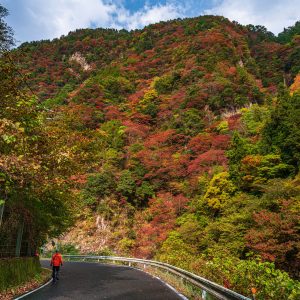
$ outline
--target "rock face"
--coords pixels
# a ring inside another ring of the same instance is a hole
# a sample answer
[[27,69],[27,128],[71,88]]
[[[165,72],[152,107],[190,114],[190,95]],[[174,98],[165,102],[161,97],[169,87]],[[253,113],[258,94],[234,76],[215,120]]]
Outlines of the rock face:
[[[82,253],[98,253],[104,250],[108,247],[112,232],[108,222],[104,218],[104,217],[99,215],[95,215],[85,220],[78,220],[73,228],[69,231],[58,238],[59,239],[54,239],[55,247],[58,246],[66,247],[68,245],[73,245],[78,250]],[[53,247],[51,243],[47,243],[46,249],[51,251]]]
[[79,64],[82,68],[83,71],[90,71],[92,68],[87,62],[84,56],[79,52],[75,52],[74,54],[70,56],[69,61],[70,62],[74,61]]

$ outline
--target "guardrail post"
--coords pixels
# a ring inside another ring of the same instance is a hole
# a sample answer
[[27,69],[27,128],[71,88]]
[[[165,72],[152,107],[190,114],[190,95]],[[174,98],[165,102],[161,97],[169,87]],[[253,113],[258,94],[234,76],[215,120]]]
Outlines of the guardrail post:
[[131,262],[128,263],[129,267],[131,267]]

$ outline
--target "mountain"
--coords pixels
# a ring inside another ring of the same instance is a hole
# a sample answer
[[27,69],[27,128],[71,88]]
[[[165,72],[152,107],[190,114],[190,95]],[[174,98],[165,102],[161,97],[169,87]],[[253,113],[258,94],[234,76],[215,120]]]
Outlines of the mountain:
[[[299,210],[300,96],[299,92],[300,42],[297,30],[290,29],[276,37],[262,26],[242,25],[219,16],[202,16],[197,18],[160,22],[135,31],[104,29],[81,29],[55,40],[25,43],[10,53],[11,59],[18,65],[30,88],[30,93],[35,95],[44,120],[42,124],[47,145],[41,141],[47,160],[42,166],[55,183],[68,185],[76,225],[58,240],[64,250],[99,253],[105,252],[159,259],[193,271],[248,295],[254,279],[260,290],[259,299],[270,299],[268,288],[276,291],[276,295],[290,295],[297,283],[288,277],[299,278]],[[285,289],[279,284],[276,275],[285,277]],[[249,279],[242,275],[250,271]]]
[[[63,89],[69,91],[76,88],[88,78],[98,76],[113,68],[118,72],[120,77],[127,78],[134,86],[130,94],[147,86],[147,82],[155,77],[174,72],[183,79],[177,88],[182,86],[186,89],[202,84],[204,90],[208,90],[208,95],[202,100],[217,109],[240,106],[250,101],[261,101],[258,89],[264,88],[272,92],[275,86],[282,82],[285,75],[289,80],[298,73],[299,66],[294,64],[293,60],[300,42],[294,39],[294,45],[289,46],[278,43],[273,35],[261,26],[242,26],[237,23],[232,23],[223,17],[205,16],[199,18],[172,21],[151,25],[142,30],[138,30],[130,32],[107,29],[88,29],[71,32],[65,37],[51,41],[45,41],[26,43],[22,44],[18,51],[22,50],[22,56],[18,55],[17,59],[27,72],[31,73],[31,84],[40,97],[44,99],[51,98]],[[235,102],[233,98],[230,102],[225,95],[218,96],[224,100],[210,99],[215,96],[213,91],[206,85],[212,82],[216,84],[216,93],[220,87],[225,90],[231,89],[241,97],[246,99]],[[245,92],[238,91],[236,86],[245,82]],[[211,74],[211,78],[205,78],[202,73]],[[291,63],[296,70],[291,71]]]

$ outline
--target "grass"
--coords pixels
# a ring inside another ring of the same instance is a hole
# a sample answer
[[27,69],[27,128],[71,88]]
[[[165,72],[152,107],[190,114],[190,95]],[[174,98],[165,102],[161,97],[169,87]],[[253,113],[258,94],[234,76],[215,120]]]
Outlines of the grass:
[[166,271],[161,270],[157,268],[149,266],[146,266],[146,268],[139,268],[142,270],[154,276],[158,277],[163,281],[167,283],[177,290],[180,293],[185,296],[189,299],[198,300],[202,300],[201,293],[202,295],[202,291],[201,289],[194,286],[178,276],[177,276]]
[[26,293],[39,287],[48,281],[51,277],[51,270],[43,268],[42,268],[40,273],[36,274],[32,279],[19,285],[12,287],[8,289],[4,292],[0,293],[0,299],[3,300],[11,300],[21,295]]
[[37,275],[41,273],[42,269],[38,258],[33,257],[25,258],[16,258],[0,259],[0,292],[3,292],[30,280]]

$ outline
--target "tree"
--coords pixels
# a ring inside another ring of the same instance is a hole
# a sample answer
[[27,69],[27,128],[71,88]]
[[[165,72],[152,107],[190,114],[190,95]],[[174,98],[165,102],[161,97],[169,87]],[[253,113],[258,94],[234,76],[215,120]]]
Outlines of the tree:
[[238,183],[240,181],[241,175],[240,173],[241,161],[245,156],[251,152],[251,147],[247,140],[240,135],[237,131],[234,131],[231,142],[230,149],[226,152],[228,159],[229,157],[229,167],[230,175],[234,182]]
[[[48,135],[45,130],[43,113],[38,109],[36,97],[32,96],[24,87],[24,81],[17,68],[5,54],[0,58],[0,80],[1,84],[0,95],[1,100],[0,105],[0,193],[1,205],[5,204],[0,235],[1,245],[12,245],[17,244],[16,254],[20,255],[22,247],[27,247],[26,250],[22,250],[22,254],[32,254],[35,249],[44,242],[47,235],[52,236],[60,233],[71,223],[72,215],[70,205],[73,201],[73,195],[67,191],[65,181],[61,180],[63,174],[55,172],[63,165],[62,161],[56,165],[49,163],[51,158]],[[27,244],[22,243],[22,234]]]
[[294,169],[292,166],[283,163],[279,155],[271,154],[261,156],[263,155],[248,155],[243,158],[241,162],[240,173],[242,177],[241,180],[241,187],[244,189],[253,190],[257,189],[259,185],[266,183],[269,179],[276,178],[284,178],[293,173]]
[[122,195],[128,199],[131,199],[132,197],[135,193],[136,186],[135,181],[133,177],[131,172],[129,170],[126,170],[122,171],[121,175],[117,184],[116,191],[121,193]]
[[278,100],[275,106],[271,111],[271,116],[263,130],[262,134],[265,152],[275,152],[279,150],[282,158],[284,162],[294,166],[297,172],[300,167],[300,130],[299,126],[300,122],[300,94],[296,93],[291,96],[285,91],[283,94],[279,96]]
[[219,211],[223,208],[222,207],[226,205],[226,202],[230,201],[231,197],[235,194],[237,188],[236,187],[232,182],[229,177],[229,173],[227,172],[221,172],[221,173],[214,175],[214,176],[209,184],[208,188],[205,195],[204,196],[204,201],[206,201],[208,206],[215,211]]
[[293,37],[300,34],[300,22],[298,21],[292,26],[287,27],[289,28],[284,28],[284,31],[278,34],[277,40],[281,43],[285,44],[292,41]]
[[90,175],[87,180],[84,190],[82,192],[82,198],[84,203],[89,206],[93,208],[106,196],[110,195],[113,191],[116,185],[115,186],[115,181],[114,177],[110,171],[103,170],[103,171],[96,174]]
[[14,45],[14,41],[12,28],[5,23],[4,19],[8,14],[8,10],[0,4],[0,53],[7,50],[13,45]]

